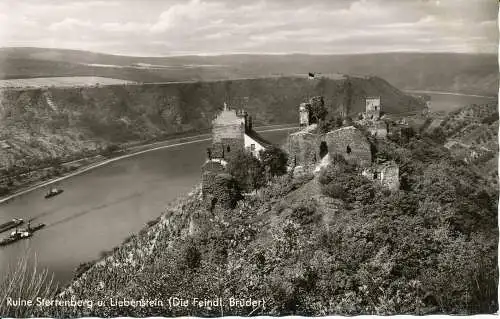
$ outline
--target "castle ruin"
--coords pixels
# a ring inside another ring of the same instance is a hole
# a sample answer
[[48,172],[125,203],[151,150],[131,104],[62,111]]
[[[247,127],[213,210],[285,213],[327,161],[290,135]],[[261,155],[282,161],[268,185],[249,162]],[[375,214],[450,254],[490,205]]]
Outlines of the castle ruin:
[[381,101],[380,97],[366,97],[366,103],[365,118],[369,119],[370,120],[376,120],[380,119],[381,109]]
[[[224,103],[224,108],[215,118],[212,122],[212,145],[207,150],[207,159],[202,168],[202,193],[204,198],[208,195],[220,199],[218,195],[221,181],[228,181],[226,167],[228,163],[241,151],[245,151],[251,153],[255,158],[260,158],[260,152],[272,146],[272,144],[265,140],[256,132],[253,129],[252,117],[247,112],[242,109],[236,110],[230,109],[226,103]],[[224,178],[220,177],[224,174]]]
[[[362,175],[375,182],[391,190],[395,190],[399,189],[399,166],[394,162],[376,163],[372,163],[372,145],[362,131],[354,126],[349,125],[324,133],[318,133],[317,125],[303,120],[304,116],[304,102],[299,107],[299,116],[302,129],[300,131],[290,134],[288,138],[288,153],[291,166],[297,171],[311,171],[317,168],[318,164],[328,155],[331,159],[334,154],[341,155],[347,162],[363,168]],[[386,138],[387,134],[387,123],[381,119],[381,108],[380,97],[370,97],[366,99],[366,111],[363,119],[357,122],[357,124],[364,126],[371,135],[380,138]]]
[[300,131],[289,135],[288,142],[288,147],[289,157],[293,162],[293,166],[301,166],[306,169],[312,169],[327,154],[338,154],[344,157],[347,162],[358,165],[362,167],[370,165],[372,156],[370,143],[366,138],[361,131],[353,126],[346,126],[324,134],[320,134],[304,131]]
[[390,190],[398,190],[400,186],[399,175],[399,166],[393,161],[390,161],[382,163],[373,165],[363,170],[362,175],[367,178],[382,185]]
[[366,103],[365,112],[361,114],[361,119],[356,122],[365,127],[369,133],[373,136],[377,138],[386,139],[388,131],[388,126],[386,122],[382,118],[382,108],[381,101],[380,97],[368,97],[365,99]]

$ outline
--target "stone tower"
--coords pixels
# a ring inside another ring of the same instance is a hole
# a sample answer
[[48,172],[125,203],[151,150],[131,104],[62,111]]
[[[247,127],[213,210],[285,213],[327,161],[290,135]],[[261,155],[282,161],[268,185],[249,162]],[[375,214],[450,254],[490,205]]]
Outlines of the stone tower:
[[310,125],[309,124],[309,111],[308,104],[306,103],[301,103],[299,107],[299,123],[301,127]]
[[212,145],[210,148],[210,158],[216,158],[227,159],[235,155],[238,149],[243,149],[244,145],[244,137],[247,114],[242,110],[237,111],[230,109],[226,103],[224,103],[224,108],[215,118],[212,123]]
[[380,118],[381,104],[380,99],[381,101],[380,97],[366,97],[366,108],[365,115],[367,119],[371,119],[375,120]]
[[340,117],[343,118],[347,117],[348,114],[346,105],[345,103],[341,103],[338,108]]

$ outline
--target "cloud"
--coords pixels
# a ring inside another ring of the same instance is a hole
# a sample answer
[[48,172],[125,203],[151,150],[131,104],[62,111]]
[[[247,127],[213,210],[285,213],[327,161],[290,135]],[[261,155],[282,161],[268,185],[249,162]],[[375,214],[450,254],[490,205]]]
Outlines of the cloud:
[[400,50],[433,51],[461,50],[497,52],[498,27],[496,23],[498,6],[493,0],[345,0],[341,1],[321,0],[188,0],[123,0],[119,1],[29,0],[20,2],[5,0],[0,3],[0,46],[22,45],[27,46],[57,46],[76,49],[83,48],[112,53],[125,54],[137,53],[139,48],[143,55],[166,55],[182,52],[194,54],[236,52],[270,53],[285,52],[333,53]]
[[64,20],[50,24],[48,28],[48,29],[52,31],[65,30],[79,28],[90,28],[94,25],[89,21],[83,21],[73,18],[65,18]]

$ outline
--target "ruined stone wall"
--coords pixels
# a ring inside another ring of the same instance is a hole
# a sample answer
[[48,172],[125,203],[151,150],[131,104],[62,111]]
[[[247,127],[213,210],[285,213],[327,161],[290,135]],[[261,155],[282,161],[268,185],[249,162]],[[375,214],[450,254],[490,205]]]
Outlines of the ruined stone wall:
[[399,168],[397,164],[392,162],[391,163],[384,165],[380,168],[380,180],[382,184],[383,185],[391,190],[398,190],[400,186],[399,175]]
[[241,195],[236,187],[236,183],[231,175],[226,173],[219,173],[208,171],[203,173],[202,178],[202,194],[203,198],[207,204],[216,206],[217,205],[227,208],[232,208],[240,197]]
[[217,174],[220,173],[224,173],[225,171],[225,166],[226,162],[222,160],[215,159],[213,160],[207,160],[202,166],[202,174],[206,172],[213,172]]
[[393,161],[389,162],[386,162],[382,164],[376,164],[363,170],[362,175],[370,180],[378,183],[382,186],[387,188],[392,191],[398,190],[400,186],[399,175],[399,166]]
[[305,132],[297,132],[289,135],[288,139],[289,155],[289,160],[292,165],[294,164],[297,166],[302,166],[306,168],[310,168],[316,164],[319,160],[319,137],[318,135]]
[[326,133],[323,138],[326,142],[328,147],[328,152],[331,156],[336,153],[341,155],[349,162],[361,166],[370,166],[372,158],[370,143],[361,131],[352,126],[345,127]]
[[376,137],[377,138],[385,139],[387,137],[388,131],[387,125],[384,121],[378,120],[380,121],[375,121],[370,123],[367,125],[367,129],[370,133],[371,135]]

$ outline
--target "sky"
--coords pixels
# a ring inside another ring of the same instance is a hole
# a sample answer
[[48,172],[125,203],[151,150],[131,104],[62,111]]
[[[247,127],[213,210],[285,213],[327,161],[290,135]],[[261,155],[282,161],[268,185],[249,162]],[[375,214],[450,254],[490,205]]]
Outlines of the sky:
[[158,56],[193,54],[205,55],[233,53],[257,53],[276,54],[289,53],[336,54],[404,51],[494,53],[498,52],[498,0],[106,0],[0,0],[0,47],[42,47],[74,49],[125,55]]

